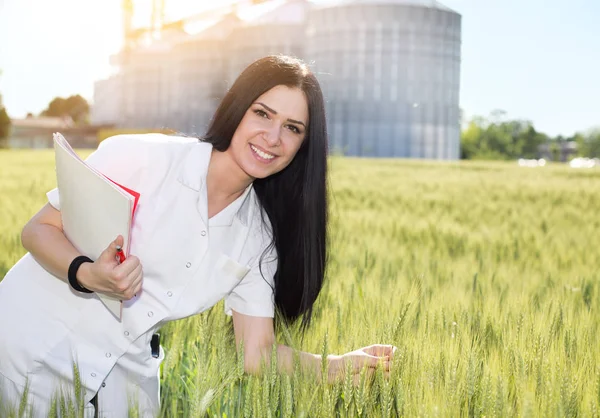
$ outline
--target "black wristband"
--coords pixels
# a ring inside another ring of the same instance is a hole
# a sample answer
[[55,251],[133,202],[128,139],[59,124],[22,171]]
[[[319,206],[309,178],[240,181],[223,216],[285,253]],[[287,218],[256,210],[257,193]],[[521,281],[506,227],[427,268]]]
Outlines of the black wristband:
[[68,270],[68,280],[71,287],[75,290],[79,292],[86,293],[92,293],[94,292],[84,287],[78,283],[76,276],[78,270],[81,264],[88,262],[93,262],[93,260],[86,256],[77,256],[71,263]]

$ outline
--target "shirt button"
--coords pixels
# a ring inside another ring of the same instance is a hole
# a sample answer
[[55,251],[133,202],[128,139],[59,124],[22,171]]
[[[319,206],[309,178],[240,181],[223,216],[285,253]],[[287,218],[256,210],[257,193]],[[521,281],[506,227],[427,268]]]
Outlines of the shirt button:
[[102,387],[106,387],[106,383],[104,381],[102,384]]
[[206,231],[204,230],[201,231],[201,236],[205,236],[206,235]]
[[172,297],[173,293],[170,291],[168,291],[167,294],[168,297]]
[[191,263],[189,261],[186,265],[187,268],[190,268],[191,267]]
[[109,358],[111,357],[111,353],[106,353],[106,357]]
[[96,373],[93,373],[92,371],[91,375],[92,377],[96,377]]
[[125,331],[124,334],[125,336],[129,336],[131,334],[127,331]]
[[151,311],[149,311],[147,315],[149,316],[147,317],[152,317],[153,316],[153,312]]

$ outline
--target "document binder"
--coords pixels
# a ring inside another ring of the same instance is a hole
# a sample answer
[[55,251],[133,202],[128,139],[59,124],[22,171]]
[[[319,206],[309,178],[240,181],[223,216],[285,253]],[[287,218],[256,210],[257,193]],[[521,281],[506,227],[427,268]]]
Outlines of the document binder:
[[[74,151],[62,134],[56,132],[53,137],[56,163],[56,171],[60,202],[60,210],[65,235],[78,251],[95,261],[118,235],[122,235],[124,239],[123,251],[127,257],[129,253],[133,217],[140,195],[135,191],[118,184],[81,159]],[[95,294],[119,320],[122,315],[122,301],[99,293]]]

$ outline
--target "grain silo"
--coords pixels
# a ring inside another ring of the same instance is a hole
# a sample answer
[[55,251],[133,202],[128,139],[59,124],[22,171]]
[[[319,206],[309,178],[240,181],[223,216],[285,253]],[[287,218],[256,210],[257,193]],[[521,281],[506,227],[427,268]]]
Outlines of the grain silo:
[[225,46],[228,38],[235,27],[242,24],[235,14],[228,14],[216,22],[212,22],[197,33],[181,39],[173,48],[171,59],[177,67],[175,88],[177,99],[168,120],[170,127],[188,135],[201,136],[205,133],[215,110],[227,87],[224,75],[227,71],[228,56]]
[[459,89],[461,50],[461,16],[435,1],[427,0],[350,0],[331,5],[312,8],[308,18],[306,57],[313,62],[326,95],[331,151],[353,156],[399,157],[438,159],[458,159],[460,146],[459,101]]
[[228,40],[228,53],[229,57],[228,86],[233,82],[245,67],[257,59],[272,54],[285,54],[303,58],[305,54],[306,34],[306,20],[311,4],[306,0],[275,0],[262,5],[254,6],[255,16],[246,16],[246,23],[234,30]]

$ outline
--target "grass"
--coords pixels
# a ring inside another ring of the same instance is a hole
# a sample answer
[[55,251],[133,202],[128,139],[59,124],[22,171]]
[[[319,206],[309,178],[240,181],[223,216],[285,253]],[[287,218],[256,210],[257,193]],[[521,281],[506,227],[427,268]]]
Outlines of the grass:
[[[339,354],[373,343],[389,343],[399,347],[390,378],[363,379],[356,388],[349,381],[325,386],[298,372],[288,377],[268,370],[263,376],[245,376],[234,351],[230,320],[223,313],[221,305],[201,315],[167,325],[161,332],[167,354],[163,366],[161,417],[200,416],[220,417],[357,416],[599,416],[600,404],[599,278],[600,249],[600,170],[576,170],[560,165],[530,169],[503,162],[460,162],[446,163],[398,160],[366,160],[334,157],[331,161],[331,243],[326,286],[316,305],[314,325],[302,341],[293,328],[278,339],[310,352]],[[47,151],[0,152],[0,277],[24,254],[18,235],[25,222],[46,202],[44,193],[54,187],[53,154]]]

